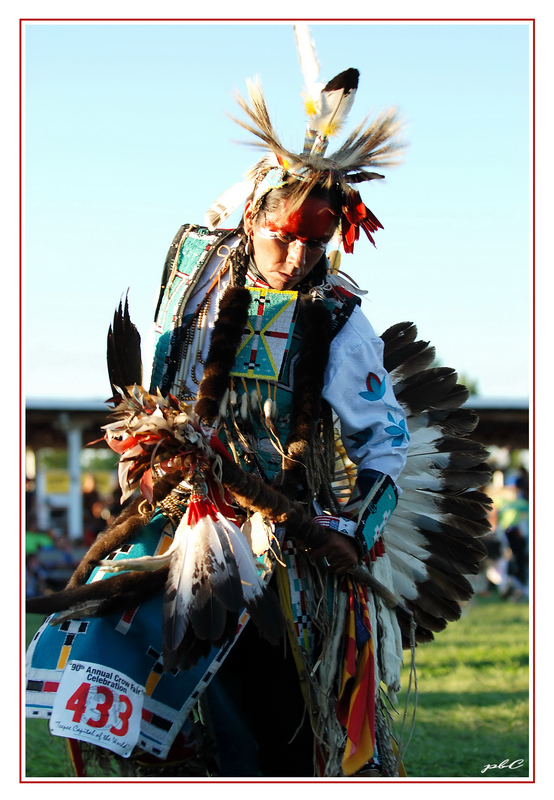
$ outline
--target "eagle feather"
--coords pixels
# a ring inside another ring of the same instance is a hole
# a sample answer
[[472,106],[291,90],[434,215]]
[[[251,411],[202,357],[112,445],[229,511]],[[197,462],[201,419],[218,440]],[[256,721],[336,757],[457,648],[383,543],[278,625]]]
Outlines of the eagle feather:
[[390,560],[392,589],[400,601],[397,616],[405,648],[410,645],[410,619],[405,610],[410,611],[416,623],[415,637],[418,642],[432,641],[434,635],[460,616],[461,604],[472,596],[471,576],[478,574],[487,552],[480,538],[489,531],[490,500],[481,489],[490,481],[491,470],[487,464],[488,452],[481,444],[468,438],[479,421],[474,411],[462,407],[470,393],[458,381],[454,369],[431,366],[435,350],[426,342],[417,340],[417,327],[409,321],[391,326],[383,335],[385,369],[389,372],[396,397],[405,410],[410,437],[406,465],[398,480],[401,491],[397,507],[383,532],[383,544]]

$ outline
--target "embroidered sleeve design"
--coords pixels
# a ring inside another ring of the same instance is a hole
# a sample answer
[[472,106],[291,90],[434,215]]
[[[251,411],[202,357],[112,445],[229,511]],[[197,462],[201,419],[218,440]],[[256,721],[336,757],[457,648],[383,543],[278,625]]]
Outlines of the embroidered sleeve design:
[[363,431],[356,432],[346,437],[349,441],[351,441],[355,446],[359,447],[368,442],[369,442],[373,435],[373,430],[371,426],[367,426]]
[[355,310],[337,337],[333,340],[323,395],[333,408],[340,422],[341,437],[349,457],[359,469],[374,469],[396,480],[405,465],[406,455],[409,438],[403,410],[396,400],[390,379],[383,367],[383,344],[360,309]]
[[406,420],[403,418],[397,421],[393,415],[389,412],[386,417],[392,424],[384,428],[385,432],[392,436],[391,445],[394,447],[400,447],[404,442],[408,443],[410,437],[407,429]]
[[363,391],[359,393],[361,397],[370,401],[375,401],[380,399],[384,396],[386,389],[386,385],[384,381],[381,381],[375,373],[370,372],[367,377],[366,381],[367,389],[369,391]]

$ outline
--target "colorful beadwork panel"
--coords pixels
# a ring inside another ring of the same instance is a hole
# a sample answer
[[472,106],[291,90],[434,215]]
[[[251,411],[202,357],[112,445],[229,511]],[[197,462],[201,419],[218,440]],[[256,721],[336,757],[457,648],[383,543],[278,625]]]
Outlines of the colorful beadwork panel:
[[278,381],[289,351],[296,311],[298,293],[294,291],[279,291],[265,288],[247,287],[252,296],[249,312],[246,332],[241,342],[231,376],[266,380]]

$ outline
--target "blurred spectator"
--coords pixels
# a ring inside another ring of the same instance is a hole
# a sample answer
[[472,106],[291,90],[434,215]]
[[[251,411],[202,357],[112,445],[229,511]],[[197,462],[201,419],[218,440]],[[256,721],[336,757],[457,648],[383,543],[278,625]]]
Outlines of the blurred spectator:
[[515,475],[506,475],[500,470],[495,471],[491,484],[483,490],[491,497],[493,503],[489,519],[491,530],[482,540],[487,550],[487,556],[483,563],[481,573],[471,580],[476,592],[480,594],[487,594],[494,588],[502,598],[515,600],[528,596],[529,524],[529,480],[527,471],[522,467]]
[[[77,552],[74,544],[67,536],[57,536],[51,546],[42,547],[37,550],[34,565],[36,569],[40,568],[40,594],[60,590],[64,588],[85,551],[84,547]],[[38,585],[37,581],[30,581],[34,592]],[[28,579],[33,577],[28,574]]]
[[105,527],[105,522],[101,515],[105,505],[96,487],[96,481],[92,474],[88,473],[83,476],[83,486],[82,490],[83,502],[83,535],[86,544],[90,546],[97,536]]
[[36,481],[26,478],[25,489],[25,515],[27,527],[33,531],[37,526],[36,505]]
[[26,560],[26,597],[36,597],[45,593],[47,586],[47,572],[41,563],[37,552],[27,555]]
[[507,597],[528,595],[529,569],[529,479],[527,471],[522,468],[515,477],[510,478],[507,482],[511,494],[500,506],[498,516],[498,530],[502,532],[510,550],[510,557],[505,581],[500,593]]

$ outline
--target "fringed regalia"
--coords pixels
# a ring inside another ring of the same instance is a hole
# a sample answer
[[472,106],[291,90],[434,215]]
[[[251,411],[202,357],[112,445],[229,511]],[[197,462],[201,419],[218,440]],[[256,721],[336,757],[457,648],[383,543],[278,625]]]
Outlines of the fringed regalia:
[[[472,592],[467,576],[477,572],[485,552],[478,538],[487,531],[488,500],[479,490],[488,480],[485,449],[468,438],[477,417],[462,407],[468,394],[451,369],[432,367],[434,349],[417,338],[414,324],[400,322],[378,337],[360,309],[359,289],[338,272],[334,254],[318,263],[319,276],[285,292],[271,289],[248,258],[243,229],[227,230],[215,227],[250,193],[254,206],[279,185],[294,185],[293,203],[301,204],[315,185],[339,187],[343,201],[339,230],[345,250],[351,253],[361,227],[370,238],[381,225],[349,184],[383,177],[366,169],[388,159],[395,115],[383,115],[368,129],[358,128],[331,158],[324,158],[327,139],[352,104],[358,71],[349,69],[324,87],[309,123],[303,154],[290,154],[276,140],[260,91],[251,87],[251,106],[240,100],[255,127],[248,126],[271,150],[244,184],[227,191],[210,209],[207,227],[184,225],[173,241],[164,267],[151,345],[151,377],[143,379],[139,339],[125,304],[117,310],[108,338],[108,360],[114,407],[104,438],[120,456],[119,478],[126,507],[107,531],[96,540],[63,592],[28,602],[28,610],[49,615],[29,647],[26,692],[28,717],[49,719],[52,733],[67,737],[78,775],[85,775],[89,761],[116,761],[122,774],[138,776],[401,776],[403,744],[393,729],[405,651],[412,668],[414,648],[457,617]],[[345,576],[337,576],[322,559],[311,556],[332,530],[351,537],[359,552],[359,565]],[[246,269],[237,281],[238,252]]]

